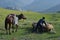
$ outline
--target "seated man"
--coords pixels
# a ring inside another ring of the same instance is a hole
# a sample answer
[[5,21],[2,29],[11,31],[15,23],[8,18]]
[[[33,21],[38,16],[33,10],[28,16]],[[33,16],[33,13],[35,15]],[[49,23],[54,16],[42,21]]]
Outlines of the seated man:
[[43,32],[44,27],[43,29],[43,24],[44,22],[45,26],[47,26],[45,21],[45,17],[43,17],[43,18],[39,20],[36,26],[35,30],[36,32],[38,28],[40,28],[40,32]]

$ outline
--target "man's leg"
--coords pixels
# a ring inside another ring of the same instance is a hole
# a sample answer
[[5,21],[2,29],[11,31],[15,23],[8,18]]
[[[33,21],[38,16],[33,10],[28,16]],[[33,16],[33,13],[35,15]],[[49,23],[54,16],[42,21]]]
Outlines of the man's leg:
[[37,30],[39,26],[38,24],[37,24],[34,30],[35,31],[37,32]]
[[43,26],[41,24],[40,26],[39,29],[40,27],[40,32],[43,32]]

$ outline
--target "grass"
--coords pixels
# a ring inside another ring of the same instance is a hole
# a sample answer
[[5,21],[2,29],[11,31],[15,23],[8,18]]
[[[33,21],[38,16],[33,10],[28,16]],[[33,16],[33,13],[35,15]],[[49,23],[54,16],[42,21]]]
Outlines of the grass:
[[[0,40],[10,40],[14,39],[19,40],[60,40],[60,14],[56,13],[57,14],[50,13],[52,14],[48,13],[46,14],[34,12],[28,11],[24,11],[22,12],[26,17],[27,19],[23,21],[24,20],[19,20],[19,23],[18,32],[13,33],[10,35],[5,35],[4,22],[4,20],[7,15],[13,13],[18,14],[22,13],[19,11],[13,10],[9,10],[1,8],[0,9]],[[33,22],[37,22],[39,19],[43,17],[44,15],[46,17],[46,21],[49,22],[51,22],[53,25],[56,31],[56,34],[42,33],[44,34],[34,33],[30,32],[32,31],[32,24]],[[24,25],[25,24],[27,25]]]

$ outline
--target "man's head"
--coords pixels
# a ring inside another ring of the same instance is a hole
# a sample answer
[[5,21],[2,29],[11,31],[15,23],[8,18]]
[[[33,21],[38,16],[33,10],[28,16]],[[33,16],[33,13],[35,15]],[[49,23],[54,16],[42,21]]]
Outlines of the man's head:
[[42,19],[45,19],[45,17],[42,17]]

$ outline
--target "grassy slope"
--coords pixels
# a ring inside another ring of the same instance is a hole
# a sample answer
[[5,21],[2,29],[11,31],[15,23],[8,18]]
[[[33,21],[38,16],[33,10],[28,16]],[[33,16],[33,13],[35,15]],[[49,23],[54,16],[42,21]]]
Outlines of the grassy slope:
[[[60,19],[60,14],[43,14],[35,12],[24,11],[23,13],[27,18],[27,19],[23,21],[24,20],[20,20],[19,23],[19,25],[18,32],[13,33],[10,35],[5,35],[5,31],[4,30],[0,30],[0,40],[10,40],[14,38],[16,38],[16,40],[26,40],[24,39],[29,40],[58,40],[60,36],[60,30],[59,32],[60,26],[59,28],[60,24],[60,21],[59,23]],[[31,33],[32,27],[32,25],[30,25],[34,22],[37,22],[41,17],[45,16],[46,17],[46,21],[49,22],[51,22],[54,26],[56,30],[57,33],[55,34],[51,34],[45,33],[41,34],[35,33]],[[0,8],[0,29],[4,29],[4,20],[7,15],[11,13],[20,14],[21,12],[20,11],[16,11],[8,10]],[[23,25],[23,24],[27,24],[28,25]]]

